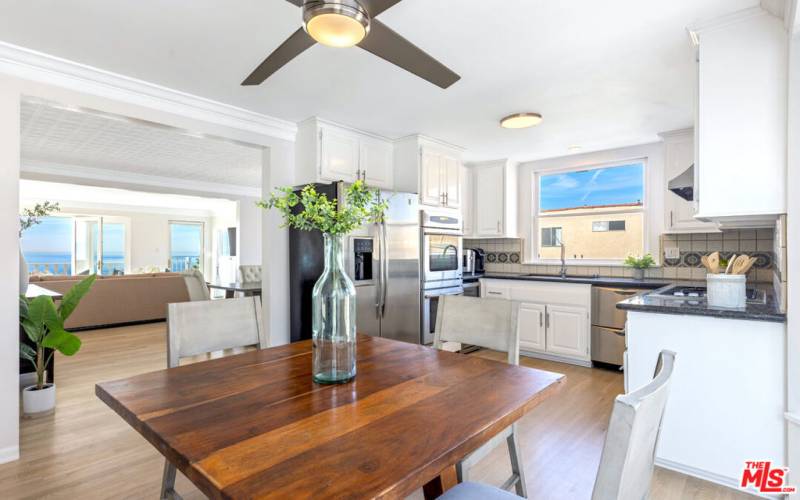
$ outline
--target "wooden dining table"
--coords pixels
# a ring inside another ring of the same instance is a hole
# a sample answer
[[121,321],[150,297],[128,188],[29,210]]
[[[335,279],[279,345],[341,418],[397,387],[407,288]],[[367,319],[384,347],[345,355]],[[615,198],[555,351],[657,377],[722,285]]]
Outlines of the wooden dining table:
[[359,335],[357,345],[357,377],[343,385],[319,385],[312,381],[311,341],[306,341],[190,364],[96,385],[96,395],[134,428],[210,498],[402,498],[422,487],[427,498],[434,498],[456,483],[455,464],[554,393],[563,385],[564,375],[386,339]]

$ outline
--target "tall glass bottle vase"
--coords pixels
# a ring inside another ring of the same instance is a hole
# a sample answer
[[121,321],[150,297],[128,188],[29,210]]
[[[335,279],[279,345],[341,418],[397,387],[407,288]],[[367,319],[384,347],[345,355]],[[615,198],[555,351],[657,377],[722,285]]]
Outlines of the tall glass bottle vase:
[[346,383],[356,376],[356,291],[353,283],[345,271],[343,261],[343,236],[324,234],[324,271],[314,286],[312,296],[312,306],[313,378],[315,382],[325,384]]

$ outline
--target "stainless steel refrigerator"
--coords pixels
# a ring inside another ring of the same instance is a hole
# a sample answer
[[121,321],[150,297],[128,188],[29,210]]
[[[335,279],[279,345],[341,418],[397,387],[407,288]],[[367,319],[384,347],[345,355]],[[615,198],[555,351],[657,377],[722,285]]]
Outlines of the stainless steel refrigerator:
[[[384,222],[361,227],[345,238],[345,264],[349,275],[355,284],[357,295],[357,313],[356,326],[359,333],[416,343],[420,343],[420,270],[418,198],[416,194],[384,191],[380,195],[389,203]],[[296,341],[311,338],[311,295],[313,287],[324,267],[322,234],[317,231],[302,231],[290,229],[291,340]],[[343,199],[346,184],[339,182],[331,184],[316,184],[315,189],[333,199]]]

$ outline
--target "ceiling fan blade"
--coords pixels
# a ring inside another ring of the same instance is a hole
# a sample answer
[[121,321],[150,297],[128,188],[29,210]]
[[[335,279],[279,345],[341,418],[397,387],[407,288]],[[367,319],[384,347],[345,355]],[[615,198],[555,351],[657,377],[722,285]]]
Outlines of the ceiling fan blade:
[[241,85],[246,86],[255,85],[259,85],[275,72],[301,53],[312,46],[316,43],[302,28],[300,28],[295,32],[275,50],[243,81]]
[[376,19],[372,19],[368,36],[361,41],[358,46],[444,89],[448,88],[461,77]]
[[[373,18],[401,1],[402,0],[358,0],[362,5],[367,12],[371,18]],[[300,3],[302,4],[302,0]],[[286,0],[291,1],[293,0]]]
[[299,7],[302,7],[303,3],[303,0],[285,0]]

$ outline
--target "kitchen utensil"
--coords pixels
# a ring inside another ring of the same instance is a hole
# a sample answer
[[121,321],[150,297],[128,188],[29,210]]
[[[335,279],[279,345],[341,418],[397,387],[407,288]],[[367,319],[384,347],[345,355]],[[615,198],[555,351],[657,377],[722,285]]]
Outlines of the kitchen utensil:
[[737,256],[733,266],[732,274],[745,274],[742,272],[749,262],[750,258],[745,254]]
[[711,273],[715,274],[719,273],[719,252],[716,251],[707,256],[709,267]]
[[728,263],[725,272],[725,274],[731,274],[733,267],[734,262],[737,256],[738,255],[734,254],[729,258]]
[[707,256],[703,255],[702,257],[701,255],[701,262],[707,270],[708,273],[713,273],[713,271],[709,262]]
[[740,274],[747,274],[756,262],[758,260],[757,257],[750,257],[747,262],[741,270]]

